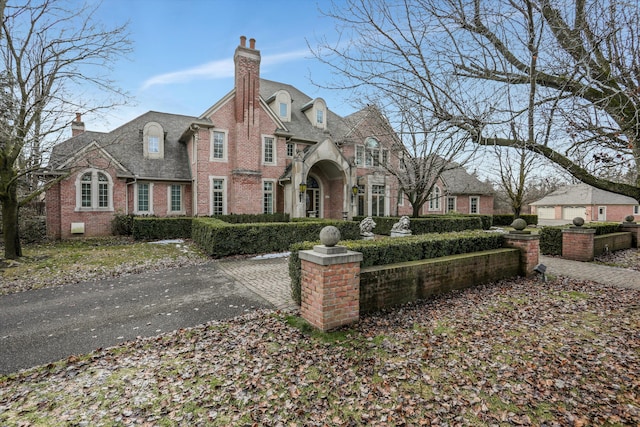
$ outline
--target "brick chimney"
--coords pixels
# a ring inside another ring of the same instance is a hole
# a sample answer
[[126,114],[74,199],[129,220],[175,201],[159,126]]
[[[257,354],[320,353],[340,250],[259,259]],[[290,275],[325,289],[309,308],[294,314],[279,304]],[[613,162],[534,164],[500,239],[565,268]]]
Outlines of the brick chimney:
[[76,113],[76,119],[71,124],[72,133],[72,137],[78,136],[79,135],[85,132],[85,125],[82,121],[81,113]]
[[255,49],[255,39],[249,39],[249,47],[246,46],[246,36],[240,36],[240,44],[236,49],[234,56],[235,70],[235,87],[236,91],[235,102],[235,107],[236,123],[242,123],[257,124],[256,119],[255,110],[259,108],[260,72],[260,64],[261,58],[260,51]]

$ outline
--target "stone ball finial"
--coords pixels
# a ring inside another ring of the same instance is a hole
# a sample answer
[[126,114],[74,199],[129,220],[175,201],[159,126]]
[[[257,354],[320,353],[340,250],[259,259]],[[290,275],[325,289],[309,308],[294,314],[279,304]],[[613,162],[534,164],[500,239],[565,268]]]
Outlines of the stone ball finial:
[[575,217],[573,220],[573,222],[574,226],[579,227],[583,226],[585,221],[584,220],[582,217]]
[[334,226],[325,226],[320,232],[320,240],[322,244],[328,247],[332,247],[336,245],[340,239],[341,235],[339,229]]
[[520,231],[524,230],[527,226],[527,222],[524,219],[520,218],[516,218],[512,223],[511,225],[515,230]]
[[633,223],[635,219],[634,215],[629,215],[624,218],[625,223],[626,222],[629,223]]

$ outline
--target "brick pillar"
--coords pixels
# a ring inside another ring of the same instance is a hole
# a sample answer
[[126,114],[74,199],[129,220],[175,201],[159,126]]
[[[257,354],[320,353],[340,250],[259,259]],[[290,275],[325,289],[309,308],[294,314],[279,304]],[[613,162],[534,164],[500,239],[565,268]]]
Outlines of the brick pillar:
[[596,229],[584,228],[578,226],[562,230],[562,257],[566,259],[580,261],[592,261],[594,258],[594,240]]
[[620,231],[625,232],[632,232],[632,247],[639,248],[640,236],[640,224],[627,222],[623,222],[620,227]]
[[527,231],[523,232],[514,231],[504,235],[505,241],[504,246],[507,247],[520,249],[521,254],[520,259],[519,275],[526,277],[533,275],[534,273],[533,269],[539,262],[539,244],[540,236],[536,234],[531,234]]
[[316,245],[313,250],[300,251],[299,256],[301,258],[302,270],[301,297],[301,316],[313,326],[323,331],[332,329],[355,322],[359,319],[359,299],[360,263],[363,258],[362,253],[350,251],[341,246],[334,246]]

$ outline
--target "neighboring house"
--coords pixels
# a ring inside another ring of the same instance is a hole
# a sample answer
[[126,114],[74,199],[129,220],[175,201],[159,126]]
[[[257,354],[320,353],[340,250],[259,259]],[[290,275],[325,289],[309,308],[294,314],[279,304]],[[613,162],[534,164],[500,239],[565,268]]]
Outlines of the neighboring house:
[[[110,224],[115,214],[202,216],[229,214],[284,212],[294,217],[313,216],[338,219],[361,215],[381,216],[410,214],[412,208],[399,194],[397,181],[381,165],[397,166],[397,157],[392,151],[399,144],[385,119],[374,107],[368,107],[344,118],[333,113],[322,98],[313,99],[292,86],[260,78],[260,51],[255,49],[255,40],[242,37],[235,53],[235,86],[229,93],[198,117],[150,111],[110,132],[103,133],[86,131],[80,114],[72,124],[72,137],[53,148],[48,168],[49,174],[63,178],[46,193],[48,235],[57,238],[66,238],[74,235],[93,236],[111,234]],[[425,213],[455,211],[467,213],[492,213],[492,204],[485,200],[485,194],[461,167],[442,178],[436,191],[439,195]]]
[[576,217],[582,217],[586,222],[603,221],[616,222],[623,221],[626,216],[634,215],[636,220],[640,219],[640,207],[634,198],[598,189],[586,184],[579,184],[563,187],[551,193],[538,201],[531,203],[532,213],[538,215],[539,223],[570,223]]

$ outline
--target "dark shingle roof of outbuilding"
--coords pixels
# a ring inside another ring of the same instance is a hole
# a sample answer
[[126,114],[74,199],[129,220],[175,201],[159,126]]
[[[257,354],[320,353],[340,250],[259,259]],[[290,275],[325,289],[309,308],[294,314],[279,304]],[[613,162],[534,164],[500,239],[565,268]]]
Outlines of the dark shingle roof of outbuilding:
[[[50,169],[57,169],[68,159],[94,141],[122,165],[132,177],[165,180],[191,180],[191,175],[187,152],[184,145],[180,140],[181,135],[193,123],[204,122],[196,117],[150,111],[107,133],[103,133],[87,131],[59,144],[53,149],[49,163]],[[164,159],[149,159],[144,156],[141,132],[148,122],[156,122],[160,124],[165,132],[164,151]]]
[[470,174],[461,166],[456,167],[443,171],[441,177],[447,187],[447,191],[451,194],[471,194],[490,195],[494,194],[494,190],[491,184],[482,181]]

